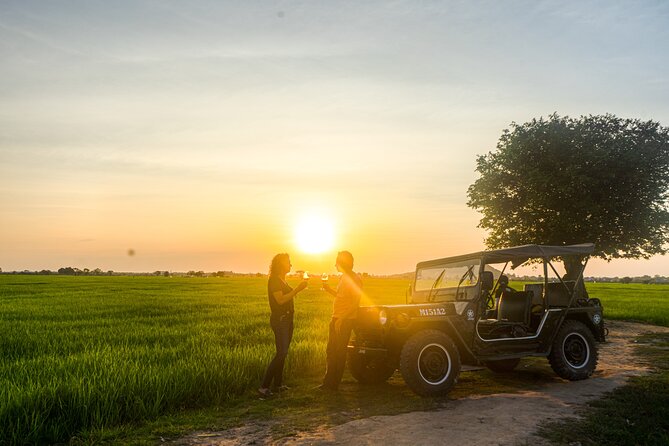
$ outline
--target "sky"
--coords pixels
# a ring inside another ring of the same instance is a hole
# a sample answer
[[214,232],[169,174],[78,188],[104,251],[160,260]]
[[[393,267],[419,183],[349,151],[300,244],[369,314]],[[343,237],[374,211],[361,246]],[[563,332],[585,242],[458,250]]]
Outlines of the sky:
[[[378,274],[412,271],[418,261],[483,250],[485,232],[477,226],[481,215],[466,206],[468,186],[476,180],[475,157],[493,150],[503,130],[512,124],[555,113],[572,116],[606,113],[669,124],[669,3],[662,1],[442,1],[58,1],[0,1],[0,267],[3,271],[71,267],[120,271],[264,271],[275,252],[290,252],[294,269],[331,270],[337,250],[353,251],[357,270]],[[303,253],[296,243],[295,227],[309,214],[327,220],[334,229],[334,244],[321,254]],[[586,274],[609,276],[669,274],[669,256],[642,261],[591,261]]]

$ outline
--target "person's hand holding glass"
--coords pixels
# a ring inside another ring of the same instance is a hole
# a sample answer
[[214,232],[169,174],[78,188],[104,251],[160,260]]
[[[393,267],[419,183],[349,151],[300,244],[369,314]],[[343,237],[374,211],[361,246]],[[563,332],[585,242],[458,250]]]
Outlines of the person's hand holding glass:
[[298,286],[299,289],[306,289],[308,286],[308,282],[310,277],[308,273],[308,271],[304,271],[303,275],[302,276],[302,281]]
[[328,282],[329,276],[326,272],[321,275],[321,285],[322,283],[321,289],[329,294],[334,296],[337,293],[329,286]]

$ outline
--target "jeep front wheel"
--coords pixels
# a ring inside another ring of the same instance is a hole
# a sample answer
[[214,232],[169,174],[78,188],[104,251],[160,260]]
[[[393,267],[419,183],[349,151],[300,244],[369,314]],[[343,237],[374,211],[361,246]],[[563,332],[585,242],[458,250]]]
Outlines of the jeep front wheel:
[[580,322],[575,320],[566,320],[560,328],[552,346],[551,352],[548,358],[552,368],[560,377],[570,380],[580,380],[588,378],[594,371],[597,363],[598,357],[597,347],[594,336],[587,326]]
[[351,350],[348,355],[348,364],[349,370],[354,378],[361,384],[369,385],[380,384],[386,382],[396,369],[390,366],[380,357],[371,357],[368,355],[359,353]]
[[422,396],[429,396],[446,394],[456,382],[461,366],[459,351],[450,337],[439,330],[423,330],[413,335],[405,344],[402,350],[400,360],[400,371],[407,385],[416,393]]

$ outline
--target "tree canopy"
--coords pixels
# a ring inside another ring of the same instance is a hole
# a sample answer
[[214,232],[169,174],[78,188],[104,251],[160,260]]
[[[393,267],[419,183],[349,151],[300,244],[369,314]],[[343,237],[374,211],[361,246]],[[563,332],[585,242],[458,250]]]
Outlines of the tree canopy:
[[500,137],[496,150],[477,158],[477,172],[481,175],[468,189],[468,205],[483,214],[478,226],[490,231],[485,241],[489,249],[530,243],[555,245],[595,242],[596,247],[594,255],[609,260],[616,258],[645,258],[666,252],[669,239],[669,129],[656,122],[633,119],[622,119],[610,114],[585,116],[575,119],[554,114],[546,118],[535,119],[522,125],[514,123]]

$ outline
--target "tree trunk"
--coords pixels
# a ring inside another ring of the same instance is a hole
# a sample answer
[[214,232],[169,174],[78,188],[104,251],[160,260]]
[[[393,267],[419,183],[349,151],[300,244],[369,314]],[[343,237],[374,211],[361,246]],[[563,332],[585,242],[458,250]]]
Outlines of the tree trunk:
[[[577,281],[581,274],[583,268],[583,264],[579,256],[567,256],[563,258],[563,261],[566,273],[562,280],[569,281]],[[581,296],[587,299],[588,298],[588,294],[583,280],[582,279],[576,284],[577,290],[577,296]]]

